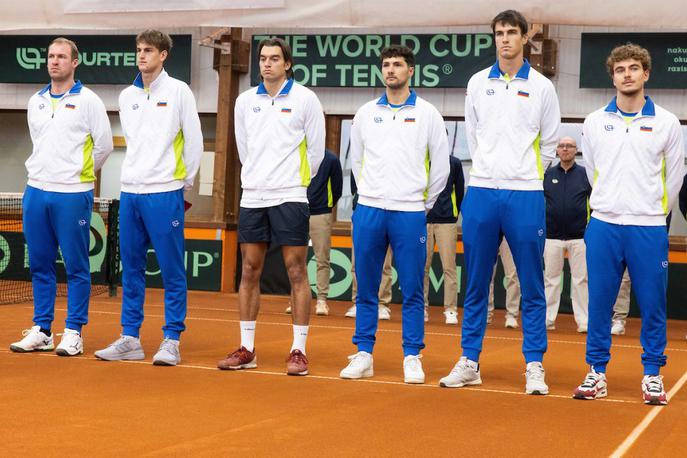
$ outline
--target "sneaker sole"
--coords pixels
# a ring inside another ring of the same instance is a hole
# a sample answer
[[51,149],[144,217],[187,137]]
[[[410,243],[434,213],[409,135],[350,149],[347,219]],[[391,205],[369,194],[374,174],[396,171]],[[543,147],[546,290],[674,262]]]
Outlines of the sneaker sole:
[[350,380],[354,380],[364,378],[368,378],[373,377],[374,373],[373,370],[370,370],[365,372],[358,377],[345,375],[344,374],[340,374],[340,378]]
[[41,352],[47,352],[52,351],[54,350],[54,346],[50,347],[40,347],[35,349],[29,350],[23,348],[18,346],[12,345],[10,345],[10,350],[14,352],[20,353]]
[[584,393],[580,392],[576,392],[572,395],[574,399],[585,400],[593,400],[601,398],[607,397],[607,389],[606,391],[605,389],[598,392],[594,395],[587,395]]
[[447,384],[443,382],[439,382],[439,386],[445,388],[458,388],[466,386],[474,386],[481,385],[482,383],[481,379],[478,380],[456,384]]
[[218,366],[219,369],[224,370],[237,370],[252,369],[257,368],[257,364],[256,362],[253,362],[249,363],[235,366],[221,367]]
[[649,399],[651,400],[644,399],[644,403],[648,405],[667,405],[668,403],[668,401],[666,400],[654,399]]
[[308,370],[306,369],[305,371],[299,372],[291,372],[287,371],[287,375],[290,376],[304,376],[308,375]]
[[153,365],[158,366],[176,366],[181,361],[177,362],[171,362],[160,360],[153,360]]
[[425,382],[425,378],[419,379],[421,378],[404,378],[404,383],[409,384],[424,384]]
[[529,395],[548,395],[549,393],[549,391],[548,390],[544,391],[540,390],[536,390],[528,391],[526,389],[526,394]]
[[110,357],[99,355],[97,352],[93,355],[97,358],[104,361],[127,361],[131,360],[133,361],[140,360],[144,360],[146,355],[141,351],[140,353],[136,352],[128,353],[123,356],[114,357]]
[[77,356],[84,353],[82,349],[76,353],[71,353],[67,350],[62,348],[56,348],[58,349],[54,352],[59,356],[67,357],[72,356]]
[[347,314],[343,315],[348,318],[356,318],[356,315]]
[[320,311],[315,313],[317,314],[315,315],[320,316],[327,316],[330,314],[327,312]]

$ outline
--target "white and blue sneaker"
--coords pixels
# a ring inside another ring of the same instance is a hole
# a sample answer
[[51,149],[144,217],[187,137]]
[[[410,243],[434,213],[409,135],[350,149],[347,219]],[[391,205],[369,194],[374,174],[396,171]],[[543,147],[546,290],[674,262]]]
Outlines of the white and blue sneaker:
[[54,348],[54,344],[53,335],[49,336],[40,331],[40,326],[33,326],[33,327],[22,332],[23,339],[10,345],[10,350],[16,352],[22,353],[38,351],[52,351]]
[[121,335],[121,337],[104,349],[96,351],[94,355],[99,359],[107,361],[128,360],[143,360],[145,357],[143,349],[139,338],[129,336]]
[[60,356],[75,356],[83,353],[83,339],[81,335],[78,331],[66,328],[63,333],[60,343],[56,349],[56,354]]
[[157,353],[153,356],[153,364],[163,366],[175,366],[181,362],[179,347],[179,340],[169,338],[165,338],[162,342]]

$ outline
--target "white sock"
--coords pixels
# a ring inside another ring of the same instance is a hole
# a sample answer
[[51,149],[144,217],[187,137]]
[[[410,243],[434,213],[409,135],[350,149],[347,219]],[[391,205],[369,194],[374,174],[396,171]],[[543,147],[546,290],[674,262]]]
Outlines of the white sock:
[[293,325],[293,335],[294,337],[292,346],[291,351],[296,349],[300,350],[305,355],[305,349],[308,332],[309,326]]
[[248,351],[253,352],[254,350],[254,343],[255,335],[256,321],[240,321],[241,346],[245,347]]

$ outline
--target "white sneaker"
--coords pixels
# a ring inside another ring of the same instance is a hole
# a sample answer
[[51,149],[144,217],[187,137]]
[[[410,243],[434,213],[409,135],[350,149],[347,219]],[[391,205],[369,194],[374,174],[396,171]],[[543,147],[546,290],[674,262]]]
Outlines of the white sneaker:
[[554,321],[548,321],[547,319],[546,324],[546,329],[549,330],[554,330],[556,329]]
[[493,321],[493,317],[494,313],[492,311],[488,311],[487,316],[487,321],[486,319],[487,325],[488,325],[492,323]]
[[621,320],[614,320],[612,325],[611,332],[612,335],[624,335],[625,333],[625,322]]
[[545,382],[545,371],[541,363],[542,362],[529,362],[526,367],[526,394],[539,395],[545,395],[549,393],[549,389]]
[[292,314],[292,306],[290,305],[285,309],[285,313],[288,314]]
[[404,374],[404,382],[408,384],[422,384],[425,380],[425,376],[420,359],[422,358],[422,355],[409,355],[404,358],[403,364]]
[[121,335],[121,337],[104,349],[96,351],[93,355],[100,359],[106,361],[127,360],[143,360],[145,357],[139,338],[129,336]]
[[457,325],[458,323],[458,319],[457,312],[450,310],[446,310],[448,311],[444,311],[445,319],[445,323],[451,325]]
[[507,315],[506,317],[505,324],[505,328],[509,328],[514,329],[519,328],[517,320],[514,316]]
[[346,379],[357,379],[371,377],[373,376],[373,359],[372,354],[362,351],[350,356],[348,358],[350,362],[347,367],[340,372],[340,377]]
[[355,318],[356,316],[356,305],[352,305],[352,306],[348,308],[345,314],[345,317],[351,318]]
[[83,353],[83,339],[79,332],[66,328],[63,334],[60,342],[56,349],[56,354],[60,356],[74,356]]
[[391,313],[390,308],[384,305],[379,305],[378,310],[378,319],[381,320],[390,320]]
[[10,350],[21,353],[39,351],[52,351],[54,348],[54,343],[53,336],[48,336],[40,331],[40,326],[34,326],[31,328],[22,332],[23,339],[10,345]]
[[459,360],[449,374],[441,379],[439,385],[442,387],[451,388],[462,387],[466,385],[481,385],[482,381],[480,376],[479,365],[477,362],[470,360],[463,356]]
[[179,350],[179,340],[169,338],[165,338],[162,342],[157,353],[153,356],[153,364],[161,366],[175,366],[181,362]]
[[329,308],[327,302],[323,300],[317,300],[315,311],[316,315],[323,316],[327,316],[329,313]]
[[424,309],[424,322],[428,322],[429,320],[429,313],[428,309]]
[[577,332],[580,333],[587,333],[588,329],[587,325],[585,324],[583,325],[579,325],[577,328]]

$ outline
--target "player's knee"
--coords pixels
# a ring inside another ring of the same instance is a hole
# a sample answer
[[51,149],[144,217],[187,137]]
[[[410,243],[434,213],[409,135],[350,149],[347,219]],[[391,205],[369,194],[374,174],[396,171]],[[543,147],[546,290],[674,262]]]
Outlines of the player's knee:
[[290,279],[291,283],[297,283],[303,281],[307,279],[307,272],[305,266],[298,263],[293,263],[286,266],[289,279]]
[[255,263],[245,262],[242,265],[242,281],[251,282],[259,282],[261,271],[262,270],[260,265]]

